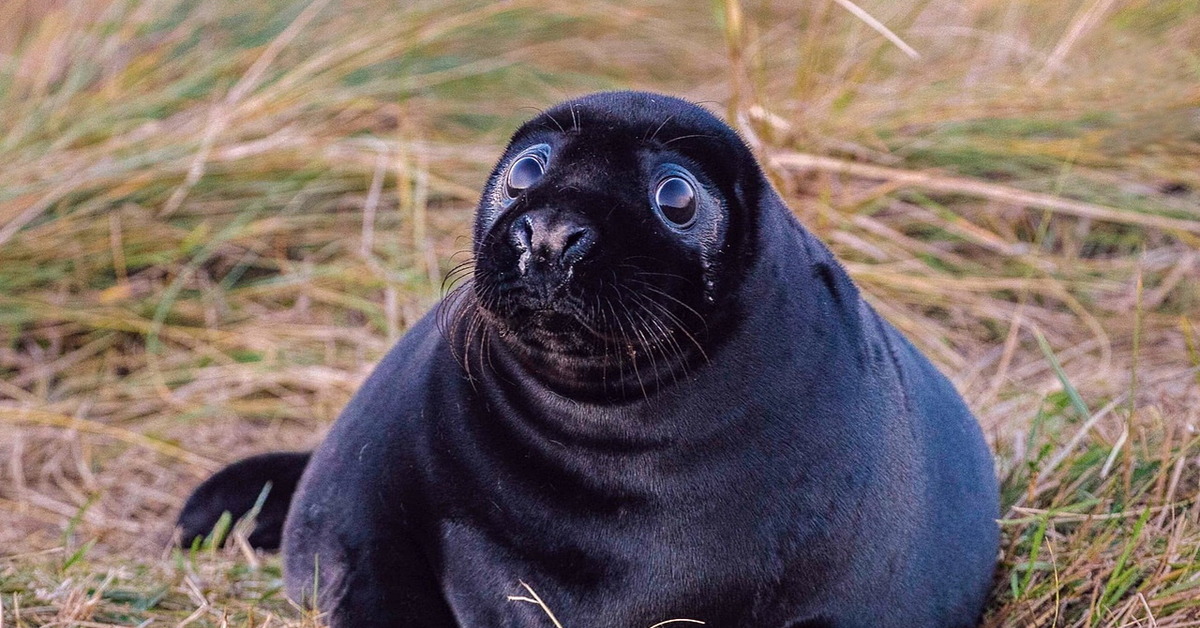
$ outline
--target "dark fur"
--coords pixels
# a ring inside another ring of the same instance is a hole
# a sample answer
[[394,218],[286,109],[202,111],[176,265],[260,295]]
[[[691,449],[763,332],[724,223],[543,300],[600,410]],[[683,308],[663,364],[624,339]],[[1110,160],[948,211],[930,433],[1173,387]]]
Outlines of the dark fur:
[[267,494],[255,518],[255,526],[246,539],[254,547],[271,550],[279,549],[284,521],[294,493],[311,453],[264,453],[230,465],[208,479],[195,489],[185,504],[177,523],[181,531],[181,544],[189,548],[197,538],[204,539],[209,535],[225,512],[229,512],[236,520],[250,512],[266,489]]
[[[483,194],[476,227],[474,277],[413,328],[381,362],[313,455],[287,516],[284,539],[286,581],[292,598],[316,601],[335,627],[532,627],[550,625],[535,605],[506,599],[533,588],[563,624],[635,628],[683,617],[723,628],[972,626],[976,623],[991,582],[998,541],[998,499],[992,459],[974,419],[952,386],[906,339],[872,310],[828,250],[795,221],[736,134],[703,109],[676,99],[644,93],[604,93],[559,105],[519,129]],[[704,189],[698,226],[686,233],[670,229],[650,210],[656,172],[665,161],[687,167]],[[539,142],[551,146],[546,175],[505,208],[496,187],[512,158]],[[563,247],[539,248],[519,272],[525,215],[589,245],[576,261],[551,264]]]

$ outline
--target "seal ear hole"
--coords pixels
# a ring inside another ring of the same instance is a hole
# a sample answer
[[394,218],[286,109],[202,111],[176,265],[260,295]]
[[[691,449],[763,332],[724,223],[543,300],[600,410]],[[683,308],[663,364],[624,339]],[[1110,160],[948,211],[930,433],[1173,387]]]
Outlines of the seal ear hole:
[[531,186],[541,179],[545,171],[545,147],[538,146],[517,158],[511,163],[505,176],[505,194],[508,200],[514,199]]
[[679,228],[684,228],[691,225],[694,221],[697,209],[697,195],[694,186],[681,176],[669,176],[660,181],[655,192],[654,201],[655,207],[662,218],[672,226]]

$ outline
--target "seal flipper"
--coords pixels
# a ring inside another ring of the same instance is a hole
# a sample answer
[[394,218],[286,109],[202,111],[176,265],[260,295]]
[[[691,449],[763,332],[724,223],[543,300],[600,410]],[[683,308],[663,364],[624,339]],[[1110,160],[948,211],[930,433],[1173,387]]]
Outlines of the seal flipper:
[[279,452],[253,456],[229,465],[205,481],[189,496],[178,518],[177,527],[182,530],[181,543],[182,547],[190,547],[196,538],[207,537],[225,512],[229,512],[235,522],[253,510],[267,484],[271,485],[256,517],[255,527],[247,539],[251,546],[266,550],[279,549],[285,518],[298,482],[310,458],[311,452]]

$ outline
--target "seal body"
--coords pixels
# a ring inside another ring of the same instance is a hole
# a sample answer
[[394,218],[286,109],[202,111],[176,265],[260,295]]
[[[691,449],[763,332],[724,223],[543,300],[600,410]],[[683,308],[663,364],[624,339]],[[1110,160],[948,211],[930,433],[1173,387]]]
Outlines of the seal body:
[[552,625],[548,613],[564,624],[646,628],[673,619],[744,628],[975,626],[990,587],[998,546],[998,498],[992,459],[976,421],[947,379],[868,305],[829,251],[793,218],[735,133],[703,109],[672,97],[620,91],[593,95],[553,108],[520,128],[485,188],[477,216],[473,278],[411,329],[368,378],[307,464],[284,525],[285,576],[290,595],[327,611],[332,626],[531,627]]

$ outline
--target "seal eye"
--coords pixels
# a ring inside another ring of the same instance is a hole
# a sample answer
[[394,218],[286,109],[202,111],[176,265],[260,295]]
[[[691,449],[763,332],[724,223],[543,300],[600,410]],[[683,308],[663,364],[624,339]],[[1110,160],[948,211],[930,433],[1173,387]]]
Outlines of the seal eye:
[[510,166],[506,179],[506,194],[510,199],[515,198],[523,191],[538,181],[544,175],[544,166],[542,161],[537,155],[528,154],[519,158]]
[[680,177],[674,176],[665,179],[659,183],[655,196],[655,203],[662,217],[676,227],[685,227],[691,224],[696,215],[696,193],[691,183]]

